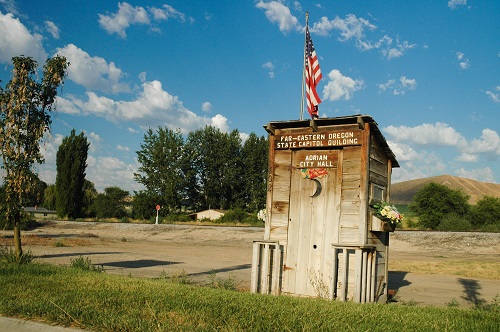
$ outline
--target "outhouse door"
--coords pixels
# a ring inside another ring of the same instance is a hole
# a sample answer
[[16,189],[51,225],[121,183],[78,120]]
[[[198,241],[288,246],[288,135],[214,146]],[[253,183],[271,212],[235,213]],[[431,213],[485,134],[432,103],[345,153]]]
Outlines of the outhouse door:
[[338,174],[338,168],[339,150],[294,150],[292,154],[289,218],[285,261],[283,273],[283,292],[308,296],[328,297],[331,292],[333,252],[332,243],[337,242],[338,234],[340,195],[340,182]]

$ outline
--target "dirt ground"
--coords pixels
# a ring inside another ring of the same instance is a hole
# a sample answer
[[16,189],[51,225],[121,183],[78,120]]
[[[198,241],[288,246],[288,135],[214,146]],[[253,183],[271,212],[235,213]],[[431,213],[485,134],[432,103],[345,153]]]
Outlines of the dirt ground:
[[[81,256],[87,257],[95,264],[101,265],[107,273],[139,277],[157,278],[163,275],[174,276],[185,274],[195,283],[208,283],[214,272],[217,278],[234,278],[242,290],[249,290],[252,255],[252,244],[254,240],[262,240],[264,230],[260,228],[177,225],[120,224],[85,222],[51,221],[36,229],[22,232],[23,250],[30,250],[38,262],[70,266],[72,260]],[[396,290],[396,299],[401,302],[443,306],[453,301],[462,306],[469,306],[479,300],[490,304],[500,292],[500,280],[469,278],[449,275],[434,275],[430,273],[412,273],[391,268],[391,266],[402,266],[406,263],[426,262],[467,259],[500,264],[500,234],[486,233],[396,232],[391,234],[389,265],[389,289]],[[0,231],[0,246],[12,244],[12,231]]]

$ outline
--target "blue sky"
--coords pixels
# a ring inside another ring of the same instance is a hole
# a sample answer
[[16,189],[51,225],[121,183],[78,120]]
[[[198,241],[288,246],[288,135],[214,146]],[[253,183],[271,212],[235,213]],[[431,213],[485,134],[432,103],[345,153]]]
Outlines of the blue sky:
[[0,78],[4,86],[11,74],[10,58],[21,54],[32,56],[42,64],[49,55],[64,54],[71,63],[68,78],[58,99],[51,132],[43,142],[46,163],[36,168],[42,180],[50,184],[55,182],[55,155],[63,137],[68,136],[73,128],[79,133],[83,131],[91,143],[86,177],[101,191],[108,186],[117,186],[131,192],[142,188],[132,178],[139,165],[136,157],[146,129],[159,127],[178,128],[184,133],[212,124],[224,131],[238,129],[244,140],[251,132],[267,136],[262,126],[270,121],[299,119],[300,112],[305,15],[309,11],[309,26],[323,75],[317,89],[323,101],[318,107],[321,118],[367,113],[376,120],[402,167],[393,171],[393,182],[446,174],[495,183],[500,182],[500,2],[496,0],[359,1],[355,0],[313,2],[307,1],[128,1],[124,2],[63,0],[39,1],[0,0]]

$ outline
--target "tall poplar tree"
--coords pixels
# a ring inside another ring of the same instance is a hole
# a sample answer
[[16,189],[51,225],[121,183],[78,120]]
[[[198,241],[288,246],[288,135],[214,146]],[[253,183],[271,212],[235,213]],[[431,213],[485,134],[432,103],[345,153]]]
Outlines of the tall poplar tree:
[[5,172],[5,203],[4,210],[6,219],[14,225],[15,254],[18,261],[22,258],[22,251],[20,234],[22,207],[26,202],[27,198],[33,191],[36,177],[33,171],[34,163],[42,163],[44,160],[40,150],[40,141],[45,133],[49,131],[51,122],[50,112],[54,103],[58,88],[63,82],[67,74],[68,63],[65,57],[56,56],[47,60],[43,68],[43,75],[40,83],[36,80],[38,63],[30,57],[12,57],[13,67],[12,78],[6,86],[5,90],[0,87],[0,146]]
[[56,209],[59,216],[74,219],[82,216],[82,208],[84,204],[85,193],[84,188],[87,163],[86,162],[88,154],[89,143],[83,132],[76,136],[74,128],[70,135],[64,138],[58,150],[56,158],[57,175],[56,176]]

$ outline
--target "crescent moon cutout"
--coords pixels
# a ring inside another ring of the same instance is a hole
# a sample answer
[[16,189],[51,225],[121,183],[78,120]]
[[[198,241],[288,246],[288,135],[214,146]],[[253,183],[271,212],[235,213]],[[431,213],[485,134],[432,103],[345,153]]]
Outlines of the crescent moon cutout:
[[314,193],[310,197],[314,198],[315,197],[319,196],[322,190],[322,186],[320,181],[317,179],[310,179],[316,183],[316,188]]

